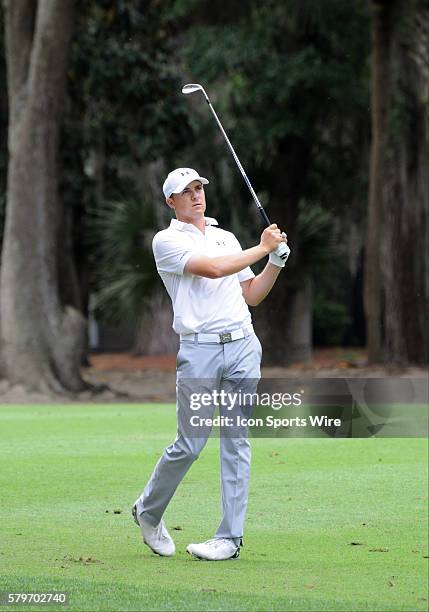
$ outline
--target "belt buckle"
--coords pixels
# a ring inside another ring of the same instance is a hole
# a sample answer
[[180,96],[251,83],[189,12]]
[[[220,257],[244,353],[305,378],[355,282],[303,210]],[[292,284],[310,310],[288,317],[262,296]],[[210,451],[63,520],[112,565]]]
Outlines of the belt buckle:
[[222,344],[227,343],[232,341],[232,336],[230,332],[226,332],[224,333],[220,333],[219,336],[221,345]]

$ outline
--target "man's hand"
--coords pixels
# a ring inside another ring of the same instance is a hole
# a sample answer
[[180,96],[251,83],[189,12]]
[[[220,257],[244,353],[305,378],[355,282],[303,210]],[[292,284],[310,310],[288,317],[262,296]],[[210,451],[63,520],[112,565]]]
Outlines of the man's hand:
[[283,259],[276,254],[275,252],[271,252],[269,255],[269,263],[270,263],[278,267],[283,268],[285,265],[290,253],[290,249],[287,245],[287,256]]
[[278,255],[276,251],[271,252],[269,255],[269,262],[274,265],[278,267],[283,268],[285,265],[291,252],[289,247],[287,244],[287,235],[283,232],[282,234],[284,241],[286,245],[285,250],[286,248],[286,257],[283,257],[283,258]]
[[267,255],[273,252],[283,240],[285,240],[280,230],[276,224],[272,224],[264,230],[261,236],[260,242],[260,246],[265,249]]

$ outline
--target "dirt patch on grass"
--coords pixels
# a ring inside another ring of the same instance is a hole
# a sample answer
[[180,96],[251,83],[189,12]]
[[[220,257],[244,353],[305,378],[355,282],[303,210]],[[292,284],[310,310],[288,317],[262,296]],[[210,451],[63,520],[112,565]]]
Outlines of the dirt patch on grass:
[[[89,366],[83,369],[83,377],[90,383],[100,388],[99,392],[87,391],[74,398],[64,398],[29,392],[19,385],[12,386],[5,380],[0,380],[0,402],[4,404],[34,404],[71,402],[86,403],[134,402],[141,403],[154,402],[169,403],[175,401],[175,377],[176,355],[146,356],[137,356],[127,353],[100,353],[90,355]],[[367,367],[366,362],[366,352],[362,349],[332,348],[314,350],[312,361],[308,363],[298,363],[286,368],[276,367],[262,367],[262,375],[267,378],[322,378],[383,377],[387,376],[427,378],[429,372],[428,367],[415,366],[404,368],[389,366]]]

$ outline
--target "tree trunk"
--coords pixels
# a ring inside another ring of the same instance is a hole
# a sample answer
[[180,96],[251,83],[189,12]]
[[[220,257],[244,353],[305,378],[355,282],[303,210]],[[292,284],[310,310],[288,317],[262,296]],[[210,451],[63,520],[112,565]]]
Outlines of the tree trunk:
[[388,361],[405,365],[411,362],[426,363],[429,358],[429,342],[427,332],[427,319],[429,304],[429,213],[428,188],[429,136],[427,122],[428,89],[427,84],[429,73],[427,50],[429,46],[429,36],[427,26],[429,22],[429,11],[423,2],[401,2],[393,30],[392,60],[393,72],[391,114],[395,119],[389,131],[386,174],[385,211],[386,222],[385,237],[386,246],[383,268],[385,272],[385,320],[386,354]]
[[[311,316],[312,304],[312,290],[308,291],[307,282],[311,287],[311,281],[304,278],[295,262],[299,261],[300,246],[298,224],[299,202],[304,192],[308,174],[310,151],[308,143],[299,138],[289,137],[281,145],[277,156],[271,165],[270,177],[263,180],[270,185],[267,212],[271,221],[287,232],[289,243],[291,247],[291,255],[268,297],[252,313],[256,332],[260,336],[264,351],[264,366],[287,366],[295,362],[310,361],[312,352]],[[308,333],[303,331],[309,329]]]
[[85,320],[76,308],[61,306],[58,287],[58,237],[62,214],[58,191],[58,156],[59,128],[63,104],[73,16],[73,0],[51,0],[47,1],[23,0],[5,0],[6,55],[9,105],[9,131],[8,138],[9,158],[6,219],[3,244],[0,283],[1,345],[5,374],[12,382],[20,383],[33,390],[62,392],[69,391],[76,392],[85,387],[80,374],[80,363],[85,334]]
[[[285,293],[284,288],[279,285],[272,290],[261,314],[261,305],[252,311],[252,316],[255,326],[255,330],[263,345],[263,366],[272,366],[285,367],[295,363],[306,363],[310,361],[312,356],[312,278],[304,278],[302,282],[302,287]],[[276,282],[281,284],[281,278]],[[272,338],[276,332],[276,338]]]
[[144,310],[144,313],[139,323],[136,340],[133,352],[136,355],[159,355],[176,353],[179,347],[178,335],[173,331],[172,326],[173,315],[170,298],[165,293],[164,286],[158,290],[149,298]]
[[373,0],[372,5],[372,40],[371,63],[371,101],[372,137],[370,159],[369,194],[367,222],[367,238],[365,264],[365,278],[364,295],[369,363],[377,363],[383,360],[381,323],[382,319],[381,302],[381,261],[382,227],[384,169],[390,82],[390,48],[392,24],[392,17],[395,0]]

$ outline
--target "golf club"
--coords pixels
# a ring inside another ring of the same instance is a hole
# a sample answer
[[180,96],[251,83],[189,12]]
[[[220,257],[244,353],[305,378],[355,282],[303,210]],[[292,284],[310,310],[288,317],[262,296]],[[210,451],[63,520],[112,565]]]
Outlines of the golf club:
[[[218,117],[204,88],[199,84],[187,84],[182,87],[182,93],[187,95],[198,91],[202,92],[217,123],[229,148],[232,155],[251,194],[256,205],[266,226],[272,225],[255,192],[233,147]],[[290,250],[284,242],[278,246],[275,252],[281,259],[286,260],[290,252]]]

